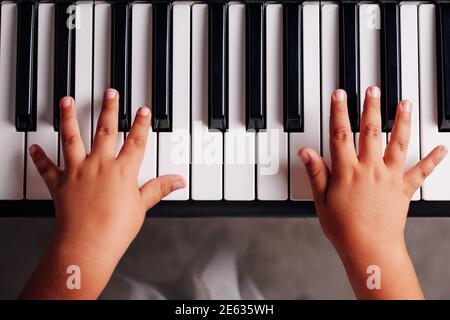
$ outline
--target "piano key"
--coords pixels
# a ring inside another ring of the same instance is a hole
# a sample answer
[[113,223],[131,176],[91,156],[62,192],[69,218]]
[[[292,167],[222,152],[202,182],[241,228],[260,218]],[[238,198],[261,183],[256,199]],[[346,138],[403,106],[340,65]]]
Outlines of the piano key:
[[[411,129],[409,145],[405,165],[405,170],[410,168],[420,160],[419,121],[420,106],[419,102],[419,74],[418,37],[417,4],[414,3],[410,4],[404,3],[400,5],[400,43],[401,47],[400,51],[401,71],[401,100],[410,100],[413,106],[413,111],[411,117]],[[418,189],[411,200],[420,200],[420,189]]]
[[[449,134],[438,130],[440,125],[437,121],[438,93],[438,84],[436,74],[437,67],[435,6],[430,4],[420,4],[419,9],[419,58],[420,62],[419,66],[420,80],[420,104],[422,107],[420,111],[420,131],[421,153],[422,157],[426,156],[433,148],[440,144],[450,148],[450,143]],[[450,193],[448,189],[448,182],[450,179],[450,157],[445,157],[430,176],[426,179],[422,186],[422,199],[427,200],[450,200]]]
[[208,88],[209,96],[208,100],[209,110],[208,124],[210,129],[226,130],[228,126],[227,82],[226,53],[226,46],[227,42],[226,35],[226,27],[227,5],[225,2],[209,3],[208,26],[208,46],[209,50],[208,61],[209,66],[208,71],[208,78],[209,84]]
[[357,5],[356,1],[348,1],[340,4],[339,21],[340,42],[339,47],[340,52],[339,56],[340,78],[339,84],[342,89],[346,90],[347,94],[348,111],[352,130],[354,132],[359,132],[360,111],[358,85],[358,65],[357,10]]
[[163,200],[187,200],[189,197],[190,141],[190,54],[190,4],[175,4],[172,9],[173,17],[173,32],[172,37],[173,53],[172,57],[173,85],[172,89],[173,105],[173,132],[160,132],[158,136],[159,141],[158,148],[158,175],[171,174],[177,174],[185,178],[186,184],[186,188],[175,191],[168,196]]
[[395,3],[382,3],[381,6],[381,98],[382,126],[384,132],[390,132],[393,126],[396,113],[396,109],[400,96],[400,83],[399,40],[399,6]]
[[131,89],[130,87],[131,81],[131,4],[124,2],[111,3],[111,33],[112,37],[111,44],[111,87],[117,90],[120,94],[119,101],[119,131],[124,132],[128,132],[131,126],[131,110],[130,97]]
[[245,38],[244,34],[245,24],[245,6],[240,4],[230,4],[228,11],[228,31],[229,41],[228,52],[229,60],[228,67],[229,77],[228,81],[229,117],[229,129],[224,135],[224,151],[225,155],[224,174],[224,200],[254,200],[255,196],[255,133],[251,131],[246,132],[245,99]]
[[[96,130],[98,120],[101,110],[104,91],[110,87],[111,81],[111,16],[111,5],[104,3],[95,3],[94,32],[94,37],[93,72],[93,113],[93,130],[92,135],[94,135]],[[119,152],[124,142],[124,133],[119,132],[117,140],[116,156]]]
[[170,36],[171,28],[171,5],[167,2],[155,2],[153,5],[153,50],[152,61],[153,67],[152,90],[152,105],[153,109],[152,122],[153,130],[157,132],[166,131],[172,131],[172,103],[171,88],[172,82],[171,67],[171,59],[172,53]]
[[288,133],[284,132],[283,123],[283,47],[282,43],[283,35],[283,5],[273,4],[266,5],[266,41],[272,45],[265,47],[266,53],[267,89],[266,93],[267,111],[267,130],[257,132],[257,198],[260,200],[288,200]]
[[[36,132],[27,132],[27,144],[29,148],[32,144],[37,144],[43,148],[50,159],[57,164],[58,152],[58,133],[54,131],[53,124],[53,87],[49,84],[53,83],[54,76],[53,72],[54,64],[54,26],[55,4],[44,3],[39,5],[38,14],[37,63],[39,67],[37,77],[37,127]],[[32,200],[52,199],[50,194],[42,178],[36,168],[32,160],[28,159],[27,163],[26,186],[26,198]]]
[[24,167],[25,155],[24,151],[25,147],[25,133],[16,131],[13,108],[15,104],[16,84],[16,64],[17,32],[17,4],[11,3],[2,3],[0,13],[0,71],[0,110],[0,136],[2,140],[2,146],[3,152],[0,153],[0,167],[4,169],[0,171],[0,180],[2,183],[0,187],[0,199],[7,200],[22,199],[23,195]]
[[320,93],[321,95],[320,80],[320,5],[317,3],[304,3],[302,10],[302,30],[304,43],[309,44],[302,47],[303,67],[303,76],[302,80],[304,84],[303,104],[308,107],[304,109],[304,132],[289,132],[290,196],[290,200],[312,200],[313,198],[311,189],[307,173],[303,164],[297,155],[300,148],[305,147],[310,147],[320,153],[321,118],[320,105]]
[[76,29],[72,22],[70,29],[67,24],[68,22],[69,14],[73,14],[72,9],[74,7],[72,1],[60,1],[55,4],[55,20],[54,57],[54,80],[53,115],[53,125],[55,130],[59,132],[60,124],[60,106],[59,104],[62,97],[67,96],[74,96],[75,92],[75,39]]
[[[208,61],[212,62],[208,57],[208,42],[211,38],[208,34],[208,6],[205,4],[193,5],[192,12],[192,104],[192,118],[191,127],[192,137],[191,198],[194,200],[218,200],[222,199],[223,172],[223,133],[215,129],[208,130],[208,96],[204,93],[208,92]],[[226,52],[221,53],[224,56]]]
[[301,15],[298,2],[288,2],[283,4],[283,50],[284,54],[283,59],[283,85],[284,129],[289,132],[302,132],[304,127],[303,119],[304,115],[303,104],[303,86],[301,80],[302,70],[303,70],[301,45],[302,41]]
[[74,92],[74,97],[76,101],[77,116],[79,124],[81,137],[87,152],[90,152],[91,145],[92,129],[91,125],[92,103],[92,45],[93,41],[92,37],[93,29],[93,1],[79,2],[74,8],[78,11],[77,13],[82,20],[75,34],[75,68],[74,81],[75,85]]
[[266,113],[265,90],[265,83],[264,40],[265,36],[264,23],[264,7],[263,3],[257,2],[249,2],[246,6],[246,69],[246,124],[247,130],[258,130],[266,128]]
[[329,125],[331,98],[333,91],[339,87],[339,6],[334,4],[323,4],[321,11],[322,16],[321,23],[321,50],[322,66],[321,70],[322,88],[322,155],[329,168],[331,168],[331,159],[329,145]]
[[[132,72],[131,99],[132,113],[134,116],[140,106],[151,106],[152,88],[151,82],[152,80],[152,24],[152,6],[149,4],[137,3],[132,6],[132,30],[140,30],[132,33]],[[157,162],[157,134],[150,128],[148,135],[147,143],[143,160],[141,166],[138,178],[139,187],[156,176]]]
[[31,2],[20,2],[17,7],[18,8],[17,49],[16,90],[16,129],[19,131],[36,131],[36,71],[37,67],[36,62],[37,52],[36,48],[37,26],[37,3]]
[[[380,26],[381,22],[380,9],[379,5],[375,4],[361,4],[359,7],[359,37],[360,83],[360,99],[361,113],[363,112],[365,96],[365,92],[367,88],[374,85],[380,87]],[[385,150],[387,142],[387,134],[382,131],[380,138],[381,138],[382,149],[383,155]],[[360,133],[355,133],[355,142],[356,150],[359,150],[359,145]]]
[[438,87],[437,85],[438,94],[437,98],[438,104],[438,108],[437,112],[439,127],[439,131],[450,132],[450,59],[449,55],[450,45],[450,3],[436,3],[436,17],[437,21],[436,25],[437,39],[437,65]]

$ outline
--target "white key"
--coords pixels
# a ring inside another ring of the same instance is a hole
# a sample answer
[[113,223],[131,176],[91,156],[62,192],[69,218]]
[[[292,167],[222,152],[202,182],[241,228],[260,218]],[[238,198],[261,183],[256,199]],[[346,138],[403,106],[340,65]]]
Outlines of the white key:
[[[411,132],[407,156],[404,169],[408,169],[419,161],[420,157],[419,126],[419,112],[420,108],[419,101],[419,68],[418,45],[418,40],[417,35],[418,31],[417,12],[417,5],[404,3],[400,5],[400,12],[401,66],[401,99],[411,101],[413,108],[411,116]],[[420,190],[418,188],[411,200],[420,200]]]
[[321,133],[320,122],[320,37],[320,7],[318,3],[313,3],[309,4],[304,4],[302,11],[303,33],[303,43],[308,44],[302,46],[303,50],[303,63],[304,107],[304,133],[289,133],[290,179],[290,200],[312,200],[313,198],[308,176],[304,166],[297,154],[298,150],[303,147],[310,147],[320,153],[320,137]]
[[0,140],[3,150],[0,154],[0,179],[1,183],[0,188],[0,199],[7,200],[15,200],[23,198],[24,163],[25,159],[24,149],[25,145],[25,134],[20,132],[16,132],[14,118],[15,110],[14,112],[16,89],[16,63],[17,13],[17,5],[12,3],[5,3],[1,5],[0,52]]
[[173,46],[172,77],[173,81],[172,96],[172,101],[173,121],[172,132],[160,132],[158,137],[159,141],[158,160],[159,176],[167,174],[177,174],[183,176],[186,182],[186,187],[176,191],[167,196],[164,200],[185,200],[189,199],[189,173],[190,151],[190,5],[184,4],[175,4],[172,11],[173,17]]
[[224,196],[225,200],[254,200],[255,196],[255,132],[246,132],[245,121],[245,6],[240,4],[230,4],[228,11],[229,16],[228,25],[229,47],[228,57],[229,71],[228,75],[229,79],[228,91],[229,111],[229,129],[225,134]]
[[92,39],[93,17],[93,3],[84,3],[77,5],[80,20],[79,23],[79,28],[75,32],[76,37],[75,54],[75,97],[78,123],[79,123],[81,137],[87,152],[90,152],[92,132],[91,133],[92,83]]
[[288,134],[284,132],[283,123],[283,42],[283,9],[281,4],[269,4],[266,8],[266,43],[271,44],[266,47],[266,78],[267,130],[257,133],[257,196],[259,200],[286,200],[288,197]]
[[331,96],[334,90],[339,87],[339,6],[335,4],[323,4],[322,9],[321,29],[322,35],[322,71],[321,75],[322,83],[322,155],[327,165],[331,168],[331,158],[329,146],[329,124],[331,100]]
[[[131,98],[132,114],[135,115],[139,107],[144,106],[151,107],[152,87],[152,6],[148,4],[135,3],[132,8],[132,30],[139,30],[132,33],[132,94]],[[150,179],[156,177],[157,157],[157,134],[150,128],[144,157],[141,166],[138,179],[138,183],[140,186]]]
[[[94,66],[93,89],[93,135],[95,135],[98,120],[101,110],[104,90],[110,87],[111,49],[111,6],[105,3],[95,4],[95,16],[94,35],[95,39],[94,44]],[[116,156],[119,152],[124,142],[124,133],[119,132],[117,139]]]
[[208,130],[208,8],[206,4],[194,5],[192,9],[192,124],[192,160],[191,197],[195,200],[218,200],[222,199],[222,175],[223,153],[223,135],[220,131],[213,132]]
[[[381,17],[379,5],[373,4],[361,4],[359,7],[359,44],[360,48],[359,52],[360,56],[360,98],[361,114],[364,108],[365,92],[369,86],[377,85],[379,88],[381,84],[380,65],[380,35]],[[383,155],[385,150],[387,141],[387,134],[382,131],[381,136],[382,149]],[[359,150],[359,141],[360,135],[356,132],[355,139],[356,150]]]
[[[435,147],[441,143],[450,149],[450,133],[438,132],[437,117],[437,95],[436,48],[435,9],[434,5],[423,4],[419,6],[419,44],[420,66],[420,105],[422,106],[420,114],[421,154],[423,158]],[[448,187],[448,182],[450,179],[450,157],[445,157],[430,176],[426,179],[422,187],[422,198],[425,200],[450,200],[450,193]]]
[[[43,148],[50,159],[56,164],[58,155],[58,134],[53,127],[53,89],[54,39],[54,15],[55,9],[53,4],[40,4],[38,10],[38,36],[37,43],[38,47],[37,56],[38,71],[37,78],[37,131],[27,133],[27,141],[28,147],[36,143]],[[51,199],[50,194],[42,178],[38,172],[31,158],[27,160],[26,199]]]

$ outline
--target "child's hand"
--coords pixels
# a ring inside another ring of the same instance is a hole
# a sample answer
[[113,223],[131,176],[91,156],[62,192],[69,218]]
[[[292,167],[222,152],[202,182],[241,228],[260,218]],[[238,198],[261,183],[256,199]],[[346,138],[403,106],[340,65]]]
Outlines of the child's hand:
[[[370,264],[383,265],[384,258],[395,261],[407,256],[404,238],[404,231],[410,199],[426,178],[444,157],[447,151],[444,146],[439,146],[413,167],[404,173],[404,165],[408,147],[412,106],[409,102],[403,101],[398,105],[396,120],[383,158],[381,140],[380,91],[374,86],[367,90],[361,124],[358,156],[356,153],[347,110],[346,95],[343,90],[336,90],[332,97],[330,121],[330,148],[332,164],[331,172],[321,157],[311,149],[303,149],[298,153],[306,166],[313,191],[318,215],[324,232],[335,247],[350,273],[359,273],[364,280],[367,276],[366,269]],[[366,292],[365,282],[355,283],[354,277],[352,283],[358,296],[363,297],[372,297],[378,292]],[[389,283],[384,283],[385,287],[394,284],[394,280]],[[388,270],[382,270],[382,275],[387,276]],[[404,274],[405,270],[395,270]]]
[[[87,155],[80,134],[77,120],[74,100],[68,96],[61,100],[61,142],[65,167],[63,171],[59,169],[50,161],[41,148],[35,145],[31,146],[30,153],[52,196],[56,211],[56,231],[52,247],[71,247],[74,253],[80,252],[80,260],[84,261],[87,259],[99,265],[104,265],[108,268],[107,275],[113,269],[142,226],[146,211],[170,193],[185,186],[185,182],[181,176],[169,175],[153,179],[139,189],[138,182],[138,174],[143,157],[151,121],[150,111],[146,106],[139,109],[132,127],[118,156],[114,155],[118,138],[118,93],[114,90],[110,89],[105,92],[103,104],[91,152]],[[72,260],[77,262],[77,256]]]

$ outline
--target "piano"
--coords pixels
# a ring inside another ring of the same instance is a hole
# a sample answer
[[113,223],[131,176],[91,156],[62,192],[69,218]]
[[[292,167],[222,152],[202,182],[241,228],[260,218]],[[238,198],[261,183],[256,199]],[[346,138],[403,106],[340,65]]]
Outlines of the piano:
[[[123,142],[132,122],[132,116],[140,105],[152,106],[153,119],[145,157],[139,175],[139,183],[165,173],[176,173],[185,177],[189,187],[173,193],[150,211],[148,216],[167,217],[306,217],[316,215],[308,179],[297,153],[302,146],[318,149],[329,164],[328,127],[330,93],[339,86],[347,91],[351,124],[357,145],[363,93],[369,85],[378,85],[382,90],[382,140],[384,147],[389,140],[398,99],[410,99],[414,106],[407,167],[416,162],[436,145],[443,144],[450,148],[450,1],[352,1],[247,0],[243,1],[210,0],[204,1],[123,1],[21,0],[0,2],[0,195],[0,217],[34,217],[55,215],[51,198],[27,153],[28,146],[38,143],[55,162],[63,167],[59,137],[59,99],[65,95],[75,96],[83,141],[89,151],[104,89],[114,86],[120,93],[118,149]],[[416,193],[410,207],[409,216],[450,216],[450,157],[447,157]]]

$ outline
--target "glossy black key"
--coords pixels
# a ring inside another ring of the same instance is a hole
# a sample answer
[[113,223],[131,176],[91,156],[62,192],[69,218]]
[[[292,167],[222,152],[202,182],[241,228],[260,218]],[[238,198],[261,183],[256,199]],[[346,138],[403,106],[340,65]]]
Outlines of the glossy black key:
[[450,3],[436,3],[436,23],[437,67],[437,100],[438,130],[444,132],[450,132],[450,53]]
[[112,13],[111,26],[111,87],[115,89],[119,92],[119,131],[126,132],[130,130],[132,121],[131,110],[131,4],[127,2],[117,2],[111,4]]
[[358,132],[360,124],[360,111],[359,98],[358,81],[359,83],[358,42],[357,5],[356,1],[345,1],[340,6],[339,18],[340,48],[339,56],[340,58],[340,88],[346,90],[347,94],[348,111],[352,130],[354,132]]
[[208,84],[208,123],[209,129],[214,129],[223,131],[228,128],[228,104],[227,81],[227,39],[226,35],[227,25],[226,19],[227,13],[227,4],[223,2],[209,4],[208,9]]
[[60,1],[55,4],[55,16],[54,69],[54,85],[53,108],[53,124],[55,131],[59,131],[60,125],[60,110],[59,103],[61,98],[65,96],[74,96],[75,92],[75,36],[76,28],[67,28],[67,23],[70,12],[68,12],[69,7],[74,4],[72,1]]
[[380,57],[381,63],[381,102],[382,128],[383,132],[391,132],[395,119],[397,105],[400,97],[400,51],[399,40],[400,42],[399,30],[400,26],[399,21],[399,5],[395,3],[381,3],[381,28],[380,37],[381,53]]
[[304,124],[303,121],[303,91],[302,72],[303,68],[302,49],[302,36],[301,17],[298,0],[293,2],[287,2],[283,4],[283,81],[283,101],[284,129],[288,132],[302,132]]
[[245,52],[246,60],[246,126],[247,130],[258,130],[266,128],[266,115],[265,92],[265,56],[264,52],[265,48],[264,43],[265,36],[264,17],[264,7],[263,3],[255,1],[249,1],[246,6],[246,48]]
[[152,107],[153,111],[152,122],[152,127],[155,132],[168,132],[172,131],[172,104],[171,89],[172,83],[171,76],[171,62],[172,58],[171,47],[171,6],[169,2],[164,1],[153,3],[153,51],[152,58],[153,71],[152,80]]
[[16,93],[15,120],[16,130],[21,132],[36,131],[36,99],[37,67],[37,18],[37,4],[33,2],[22,2],[18,4],[17,55],[16,80]]

